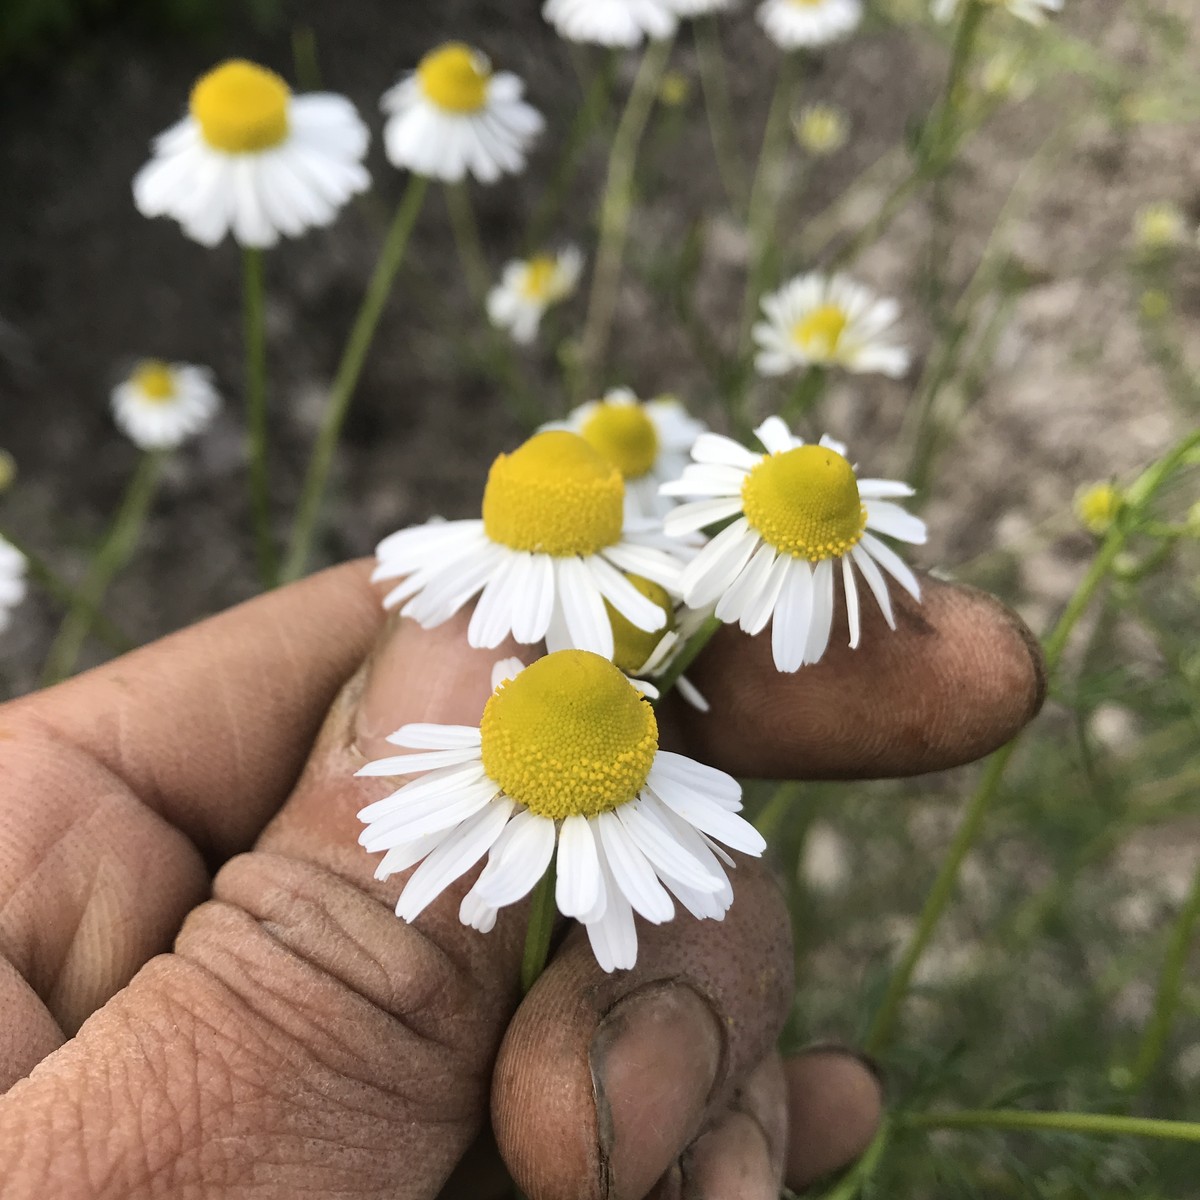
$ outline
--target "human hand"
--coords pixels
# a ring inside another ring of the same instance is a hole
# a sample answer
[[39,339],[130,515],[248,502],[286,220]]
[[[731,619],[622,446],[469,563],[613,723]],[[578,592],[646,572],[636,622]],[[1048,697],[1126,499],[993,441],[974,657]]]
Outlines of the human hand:
[[[387,784],[351,775],[364,760],[389,751],[381,737],[407,721],[477,721],[498,652],[470,651],[456,622],[430,633],[392,624],[364,670],[353,674],[384,624],[360,563],[268,595],[59,687],[0,707],[0,1091],[0,1198],[24,1197],[400,1197],[433,1200],[458,1166],[445,1194],[484,1198],[504,1192],[477,1140],[489,1121],[512,1173],[532,1198],[673,1195],[685,1184],[706,1196],[776,1196],[782,1173],[797,1187],[851,1159],[870,1137],[880,1108],[877,1084],[853,1057],[823,1051],[781,1065],[773,1048],[792,994],[792,950],[785,909],[762,865],[739,861],[734,906],[722,924],[679,916],[664,927],[642,927],[636,970],[604,976],[579,929],[571,929],[530,996],[518,1006],[525,909],[514,905],[485,937],[457,923],[465,880],[410,927],[389,911],[404,880],[373,881],[374,860],[358,847],[356,812]],[[833,646],[822,663],[789,677],[774,673],[768,642],[724,630],[692,673],[714,705],[708,717],[671,707],[663,732],[695,755],[737,774],[857,778],[935,770],[976,758],[1011,737],[1041,704],[1040,659],[1022,626],[989,597],[928,580],[924,605],[900,604],[898,633],[866,619],[862,650]]]

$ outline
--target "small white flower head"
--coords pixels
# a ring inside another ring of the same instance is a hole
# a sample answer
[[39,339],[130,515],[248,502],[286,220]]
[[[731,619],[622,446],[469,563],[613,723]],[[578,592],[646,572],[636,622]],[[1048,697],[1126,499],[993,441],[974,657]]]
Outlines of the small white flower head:
[[553,423],[546,428],[563,428],[579,434],[587,443],[620,471],[625,483],[626,513],[631,518],[659,518],[672,507],[672,503],[659,495],[660,485],[678,477],[685,464],[692,445],[707,426],[691,416],[675,397],[663,397],[642,403],[630,389],[613,389],[601,400],[585,403],[571,412],[565,421]]
[[776,376],[812,366],[837,366],[854,373],[881,373],[898,379],[907,372],[910,360],[907,350],[889,341],[886,335],[899,316],[899,307],[895,300],[878,297],[846,276],[811,273],[796,278],[761,301],[764,320],[754,326],[753,336],[758,348],[755,367],[764,376]]
[[538,433],[511,454],[500,455],[491,466],[482,502],[482,519],[439,522],[399,531],[379,544],[374,580],[402,580],[383,601],[428,629],[444,623],[480,593],[467,633],[470,646],[493,649],[510,636],[523,645],[546,641],[550,649],[579,648],[612,658],[615,640],[605,600],[637,627],[650,632],[666,628],[665,612],[636,589],[627,576],[639,575],[671,590],[677,586],[683,554],[662,535],[659,521],[625,519],[624,484],[620,472],[579,436],[561,429]]
[[479,726],[406,725],[387,740],[410,752],[372,762],[357,773],[369,777],[421,776],[358,813],[366,826],[359,840],[368,852],[387,851],[375,874],[380,880],[420,864],[406,882],[396,908],[397,916],[412,922],[452,884],[487,855],[487,864],[460,904],[460,921],[486,934],[494,927],[499,910],[529,895],[556,856],[556,903],[561,914],[584,923],[597,961],[604,971],[634,967],[638,949],[634,912],[656,925],[673,919],[676,900],[697,919],[721,919],[734,900],[726,869],[734,864],[722,846],[758,857],[766,847],[762,837],[741,816],[741,787],[726,773],[660,748],[654,709],[610,661],[583,651],[561,651],[523,668],[517,659],[499,663]]
[[818,103],[805,106],[796,114],[793,122],[796,139],[802,148],[814,157],[824,157],[834,154],[846,144],[850,131],[850,122],[844,110],[834,105]]
[[[1005,9],[1012,15],[1033,25],[1041,25],[1046,22],[1048,15],[1060,13],[1063,8],[1063,0],[983,0],[993,7]],[[960,7],[962,0],[932,0],[931,12],[936,20],[947,22],[954,18]]]
[[26,559],[18,550],[2,537],[0,537],[0,634],[10,626],[12,612],[23,600],[27,592],[26,573]]
[[852,649],[860,642],[860,598],[856,572],[862,576],[891,629],[896,625],[884,571],[919,602],[921,589],[912,571],[879,535],[914,544],[926,541],[926,525],[894,501],[914,494],[906,484],[889,480],[861,479],[845,455],[845,447],[827,437],[812,446],[793,436],[780,418],[771,417],[755,432],[768,453],[758,454],[725,437],[709,433],[699,438],[682,479],[663,488],[671,496],[695,498],[672,511],[664,521],[667,534],[688,535],[719,522],[731,521],[685,568],[679,587],[686,603],[696,609],[715,604],[715,616],[755,636],[773,619],[772,644],[775,666],[784,673],[821,660],[829,643],[840,576]]
[[679,17],[695,17],[721,11],[727,11],[739,6],[741,0],[668,0],[669,6]]
[[1139,250],[1151,252],[1160,251],[1183,244],[1189,240],[1189,226],[1185,215],[1177,205],[1169,201],[1162,201],[1147,205],[1139,209],[1134,219],[1134,238]]
[[218,411],[220,400],[209,369],[185,363],[170,364],[157,360],[141,361],[130,376],[113,390],[111,400],[115,423],[138,447],[148,450],[170,450],[207,428]]
[[568,299],[577,289],[583,266],[583,255],[577,246],[568,246],[555,255],[538,255],[526,260],[512,260],[504,266],[500,281],[487,296],[487,312],[492,325],[507,330],[519,346],[534,343],[543,316],[548,309]]
[[511,72],[495,72],[485,54],[463,43],[450,42],[427,53],[417,68],[382,96],[381,107],[388,117],[383,136],[387,158],[396,167],[448,183],[461,182],[469,173],[482,184],[496,183],[504,174],[518,174],[525,169],[529,147],[545,126],[543,116],[523,99],[524,83]]
[[280,235],[294,237],[313,227],[330,225],[343,205],[369,187],[370,179],[363,162],[370,136],[349,99],[329,92],[295,96],[280,76],[243,59],[228,61],[201,77],[191,92],[188,116],[154,140],[154,156],[133,179],[135,204],[146,217],[168,216],[178,221],[188,236],[206,246],[216,246],[229,232],[244,247],[274,246]]
[[542,9],[542,16],[565,40],[616,47],[635,47],[647,37],[657,40],[672,36],[677,26],[677,15],[671,0],[547,0]]
[[758,8],[757,19],[769,37],[782,49],[787,51],[826,45],[848,37],[861,23],[863,12],[861,0],[767,0]]

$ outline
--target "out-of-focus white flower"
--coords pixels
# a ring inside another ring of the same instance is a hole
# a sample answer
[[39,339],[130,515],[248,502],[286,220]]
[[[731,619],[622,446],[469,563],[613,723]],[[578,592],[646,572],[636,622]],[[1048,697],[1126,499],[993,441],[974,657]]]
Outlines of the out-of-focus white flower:
[[863,12],[861,0],[765,0],[758,10],[757,19],[770,38],[782,49],[786,51],[829,44],[849,36],[860,24]]
[[487,312],[493,325],[507,330],[518,344],[529,345],[535,340],[543,315],[549,308],[569,298],[577,288],[583,265],[583,255],[577,246],[568,246],[555,255],[539,255],[529,259],[510,261],[504,268],[499,282],[487,296]]
[[148,450],[170,450],[209,426],[219,406],[220,399],[208,368],[182,363],[169,364],[158,360],[146,360],[141,362],[127,379],[117,385],[112,394],[112,408],[116,425],[140,448]]
[[680,17],[694,17],[719,11],[729,10],[739,6],[741,0],[668,0],[669,5]]
[[[1034,25],[1044,24],[1048,15],[1061,12],[1063,8],[1063,0],[984,0],[984,3],[1006,10],[1014,16]],[[935,19],[945,22],[953,19],[961,4],[961,0],[932,0],[931,11]]]
[[793,125],[798,144],[810,154],[821,157],[833,154],[845,145],[849,137],[850,123],[845,111],[837,106],[826,104],[813,104],[804,107],[795,117]]
[[298,236],[311,227],[329,225],[350,197],[367,189],[371,180],[363,163],[370,136],[349,99],[323,92],[296,96],[277,74],[247,61],[232,59],[203,76],[191,91],[188,116],[155,139],[153,157],[139,172],[132,183],[136,206],[146,217],[168,216],[177,220],[191,239],[213,247],[229,233],[244,247],[268,247],[281,236]]
[[469,173],[482,183],[491,185],[505,174],[517,174],[524,170],[530,145],[544,127],[543,116],[523,99],[524,83],[511,72],[494,72],[486,55],[460,42],[443,44],[425,56],[416,69],[383,95],[380,106],[389,115],[383,135],[387,158],[396,167],[446,182],[460,182]]
[[677,15],[672,0],[546,0],[542,10],[543,18],[553,26],[560,36],[570,41],[615,46],[631,47],[640,44],[644,38],[661,39],[671,36],[677,27]]
[[1134,221],[1135,242],[1139,249],[1153,251],[1181,245],[1189,240],[1189,226],[1187,220],[1179,206],[1169,201],[1160,201],[1139,208]]
[[10,626],[12,610],[21,603],[27,593],[26,572],[26,558],[4,538],[0,536],[0,634]]

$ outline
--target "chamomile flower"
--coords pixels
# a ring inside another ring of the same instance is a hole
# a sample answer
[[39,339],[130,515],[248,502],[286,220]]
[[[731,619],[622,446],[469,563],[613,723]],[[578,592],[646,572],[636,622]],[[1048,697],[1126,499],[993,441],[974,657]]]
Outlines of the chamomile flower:
[[148,217],[170,216],[179,222],[188,236],[209,247],[218,244],[229,231],[243,247],[269,247],[282,235],[295,237],[312,227],[329,225],[350,197],[367,189],[370,179],[363,162],[370,136],[349,99],[330,93],[294,95],[280,76],[243,59],[225,62],[201,78],[191,92],[188,116],[155,139],[154,155],[133,180],[133,193],[138,210]]
[[763,320],[754,326],[753,336],[758,348],[755,366],[763,376],[776,376],[807,367],[835,365],[853,373],[879,373],[898,378],[907,371],[910,359],[907,350],[891,342],[886,335],[899,316],[899,306],[894,300],[876,297],[871,291],[839,273],[829,277],[817,272],[801,275],[762,300]]
[[560,912],[585,924],[597,963],[606,971],[633,968],[638,955],[634,911],[656,925],[670,920],[676,911],[672,897],[697,918],[721,919],[734,900],[725,867],[734,865],[720,845],[758,857],[766,847],[762,837],[740,816],[741,788],[730,775],[660,748],[654,709],[612,663],[597,655],[575,650],[549,654],[524,669],[517,659],[499,663],[479,726],[406,725],[387,739],[408,753],[371,762],[357,773],[369,777],[421,776],[358,813],[365,826],[359,840],[368,852],[387,851],[375,872],[380,880],[419,864],[404,886],[395,911],[404,920],[413,921],[448,887],[487,856],[487,864],[460,904],[460,921],[485,933],[494,927],[499,910],[529,895],[556,857],[556,903]]
[[668,0],[669,6],[673,11],[681,17],[694,17],[720,11],[725,11],[735,8],[740,4],[740,0]]
[[613,657],[613,631],[605,609],[605,599],[636,626],[651,632],[666,627],[666,615],[631,584],[626,574],[638,574],[670,589],[678,583],[682,557],[671,551],[657,521],[627,521],[624,516],[624,486],[620,472],[575,433],[557,430],[538,433],[513,453],[499,456],[491,467],[482,502],[482,519],[432,523],[394,533],[379,545],[374,580],[402,580],[383,601],[427,628],[441,625],[481,592],[467,631],[470,646],[493,649],[510,635],[521,644],[534,644],[546,639],[552,648],[574,647]]
[[1181,245],[1189,239],[1188,221],[1179,206],[1169,201],[1159,201],[1140,208],[1134,218],[1134,235],[1137,249],[1147,252],[1155,252]]
[[1074,505],[1076,516],[1089,532],[1098,537],[1106,535],[1124,507],[1124,496],[1111,482],[1099,482],[1080,489],[1075,498]]
[[826,157],[841,149],[847,142],[850,129],[849,120],[844,110],[833,105],[818,103],[805,106],[794,116],[793,127],[797,141],[804,150],[816,157]]
[[[984,0],[994,7],[1006,9],[1010,14],[1031,24],[1038,25],[1044,24],[1050,14],[1060,13],[1063,8],[1063,0]],[[932,0],[931,11],[935,19],[944,22],[953,19],[960,6],[960,0]]]
[[494,72],[488,56],[460,42],[442,44],[424,57],[417,68],[382,96],[381,107],[389,115],[383,137],[388,159],[394,166],[446,182],[461,182],[470,172],[480,183],[493,184],[505,174],[519,174],[525,167],[529,146],[544,127],[543,116],[523,99],[524,83],[511,72]]
[[512,260],[504,267],[500,281],[487,296],[487,311],[493,326],[508,330],[514,341],[521,345],[530,345],[535,339],[543,316],[549,308],[567,299],[575,292],[582,272],[583,256],[578,247],[568,246],[555,255],[538,255],[526,260]]
[[113,390],[111,399],[115,424],[140,448],[148,450],[170,450],[208,427],[219,407],[220,399],[208,369],[185,363],[170,364],[157,360],[141,361],[130,376]]
[[11,622],[11,612],[24,599],[27,590],[26,579],[26,558],[4,538],[0,535],[0,632],[6,630]]
[[772,644],[776,669],[789,673],[820,660],[828,647],[839,575],[845,599],[851,649],[858,646],[861,633],[858,570],[891,628],[895,621],[884,571],[919,602],[921,589],[912,571],[878,535],[920,545],[926,540],[925,524],[893,501],[914,494],[905,483],[859,478],[842,445],[828,438],[813,446],[793,437],[782,420],[772,416],[755,433],[768,452],[760,455],[727,438],[709,433],[699,438],[682,479],[663,488],[668,495],[696,498],[672,511],[664,521],[667,534],[684,535],[723,521],[731,521],[685,568],[679,587],[686,603],[696,609],[715,604],[715,616],[755,636],[773,619]]
[[565,39],[576,42],[600,44],[612,47],[632,47],[641,43],[644,38],[663,39],[673,34],[677,26],[677,16],[671,0],[547,0],[542,9],[543,18]]
[[757,19],[770,38],[782,49],[786,51],[829,44],[848,36],[857,28],[863,16],[861,0],[767,0],[758,8]]
[[547,428],[564,428],[576,433],[620,471],[625,483],[627,516],[648,518],[663,516],[672,503],[659,495],[660,485],[677,477],[687,462],[688,451],[706,425],[689,415],[679,401],[669,396],[642,403],[630,389],[613,389],[601,400],[588,402],[573,410],[564,422],[553,424]]

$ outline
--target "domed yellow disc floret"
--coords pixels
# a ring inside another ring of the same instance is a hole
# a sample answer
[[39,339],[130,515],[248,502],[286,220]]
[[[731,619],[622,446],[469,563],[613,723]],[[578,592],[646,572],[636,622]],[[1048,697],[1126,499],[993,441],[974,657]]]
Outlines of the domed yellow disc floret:
[[548,302],[555,298],[558,291],[558,265],[556,259],[547,255],[538,255],[528,261],[520,290],[526,299],[537,302]]
[[146,360],[139,364],[132,377],[132,382],[141,394],[141,398],[152,403],[164,404],[174,399],[176,395],[176,388],[174,374],[166,363],[159,360]]
[[825,361],[833,358],[838,351],[842,336],[848,323],[848,316],[838,305],[826,304],[815,309],[797,322],[792,329],[793,341],[806,356],[815,361]]
[[775,549],[814,562],[846,554],[861,538],[867,521],[853,468],[841,454],[820,445],[807,445],[767,457],[751,471],[742,487],[743,511],[751,526]]
[[623,404],[600,402],[584,423],[580,433],[584,439],[607,460],[617,467],[626,480],[644,477],[653,467],[659,453],[659,440],[656,428],[640,404]]
[[427,98],[440,109],[459,114],[480,112],[486,105],[488,84],[492,75],[491,66],[486,56],[462,43],[452,42],[439,47],[425,56],[417,68],[417,77]]
[[648,660],[665,635],[675,628],[674,611],[670,596],[665,589],[653,582],[632,574],[628,580],[642,594],[662,609],[666,617],[666,625],[653,632],[648,632],[636,627],[606,600],[605,605],[613,632],[614,640],[613,663],[626,674],[637,674]]
[[594,816],[612,810],[633,799],[644,786],[658,749],[658,731],[653,709],[613,664],[596,654],[568,649],[544,657],[501,686],[487,703],[480,723],[484,771],[510,796],[543,818],[562,819],[574,815]]
[[288,110],[291,92],[286,83],[275,73],[245,60],[232,60],[222,64],[201,78],[193,88],[190,99],[190,112],[199,125],[204,139],[213,148],[232,154],[264,151],[283,142],[288,132]]
[[490,470],[481,511],[488,539],[516,550],[551,555],[556,557],[589,556],[619,541],[623,523],[624,484],[619,471],[607,462],[578,435],[564,431],[551,431],[535,435],[510,455],[499,455]]

